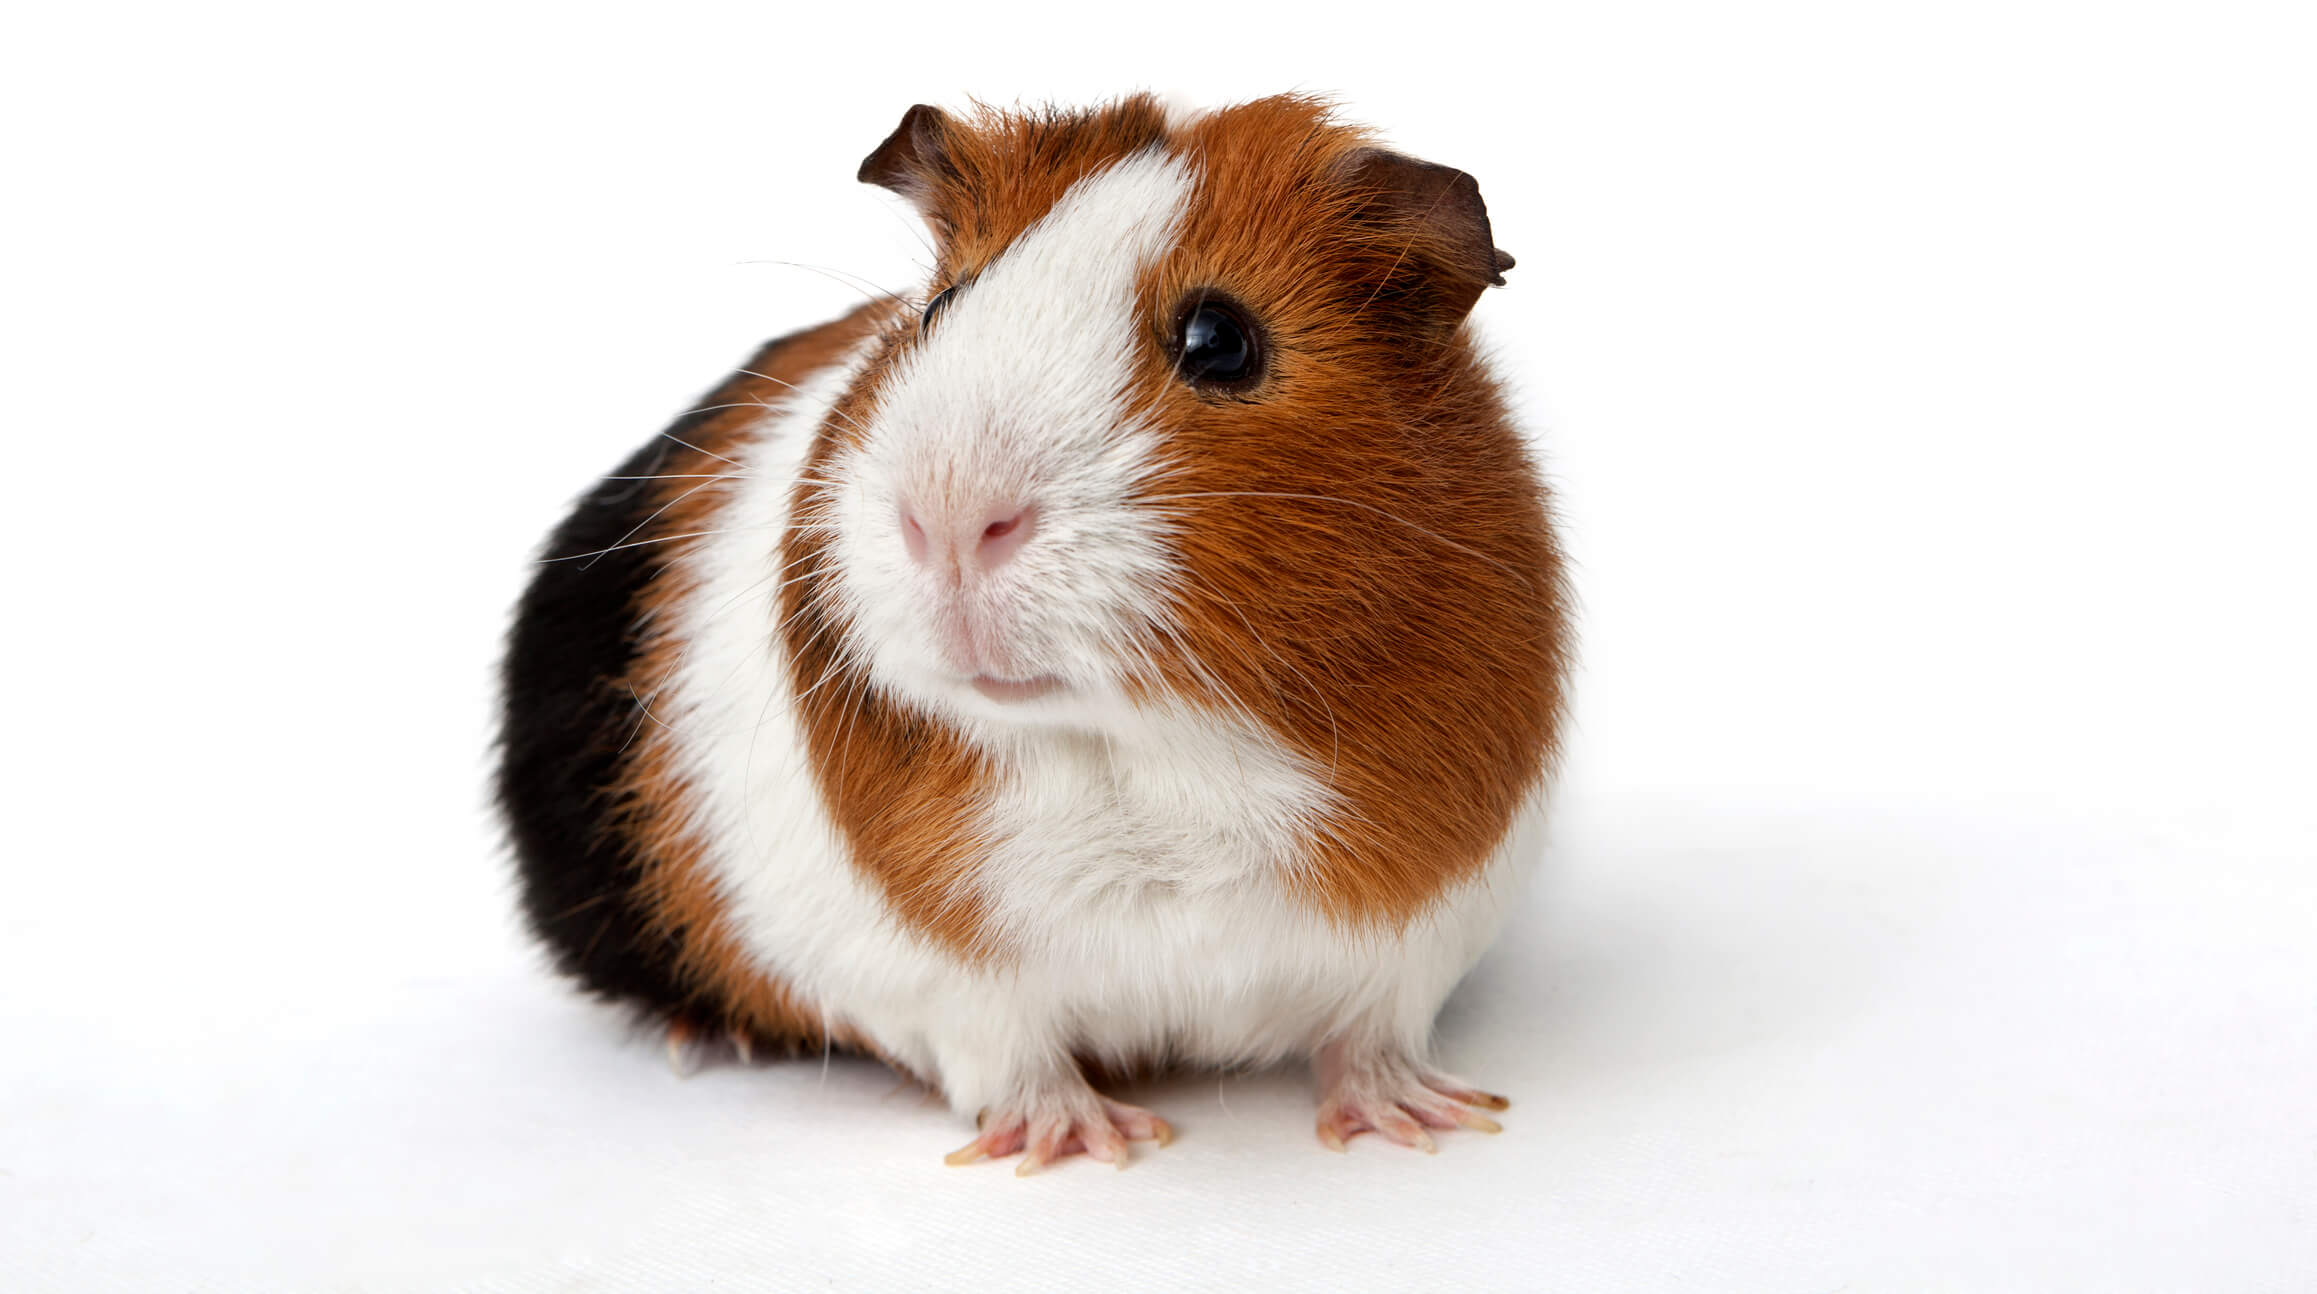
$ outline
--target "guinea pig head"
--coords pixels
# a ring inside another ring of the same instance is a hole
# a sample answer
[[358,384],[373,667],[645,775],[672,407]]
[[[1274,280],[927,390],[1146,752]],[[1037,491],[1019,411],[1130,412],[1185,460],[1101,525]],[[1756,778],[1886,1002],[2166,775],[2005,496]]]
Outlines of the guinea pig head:
[[[1082,114],[948,113],[920,105],[863,164],[860,177],[905,195],[935,235],[936,261],[925,297],[902,308],[823,427],[800,485],[791,542],[811,600],[853,664],[891,702],[980,734],[1061,725],[1103,731],[1165,706],[1253,717],[1319,763],[1340,765],[1348,727],[1411,758],[1499,757],[1523,781],[1538,770],[1558,696],[1558,577],[1534,471],[1461,327],[1478,295],[1508,268],[1471,177],[1384,150],[1312,99],[1284,96],[1185,118],[1139,96]],[[1468,721],[1507,705],[1529,716],[1513,724]]]

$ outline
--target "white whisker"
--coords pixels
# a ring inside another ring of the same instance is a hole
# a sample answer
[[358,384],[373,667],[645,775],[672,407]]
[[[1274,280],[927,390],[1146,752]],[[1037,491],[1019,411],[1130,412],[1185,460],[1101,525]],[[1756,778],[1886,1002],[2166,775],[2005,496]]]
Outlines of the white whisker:
[[608,475],[598,479],[606,481],[634,481],[708,479],[736,480],[753,479],[753,474],[738,472],[729,473],[689,473],[646,475]]
[[1432,539],[1438,543],[1482,560],[1526,583],[1530,582],[1528,576],[1508,564],[1420,525],[1388,510],[1369,504],[1335,496],[1287,492],[1247,491],[1216,491],[1212,492],[1189,492],[1147,497],[1143,502],[1160,503],[1194,499],[1251,498],[1282,499],[1333,503],[1366,511],[1382,517]]
[[815,273],[861,293],[871,301],[897,299],[902,295],[886,289],[863,277],[829,267],[791,260],[768,258],[761,258],[734,262],[739,265],[768,265],[799,269]]
[[576,560],[601,556],[612,552],[693,538],[778,528],[776,524],[737,527],[680,533],[618,544],[608,548],[593,551],[538,559],[541,563]]
[[[792,382],[747,368],[739,368],[736,372],[763,380],[775,383],[793,392],[800,392],[805,389]],[[867,428],[838,409],[832,402],[826,410],[826,415],[844,420],[847,425],[867,435]]]
[[735,460],[694,445],[667,431],[658,433],[666,439],[693,451],[737,467],[744,466]]
[[591,568],[602,555],[620,550],[628,540],[644,529],[660,516],[696,493],[714,483],[712,478],[692,486],[660,506],[628,530],[611,546],[592,556],[579,568],[584,571]]

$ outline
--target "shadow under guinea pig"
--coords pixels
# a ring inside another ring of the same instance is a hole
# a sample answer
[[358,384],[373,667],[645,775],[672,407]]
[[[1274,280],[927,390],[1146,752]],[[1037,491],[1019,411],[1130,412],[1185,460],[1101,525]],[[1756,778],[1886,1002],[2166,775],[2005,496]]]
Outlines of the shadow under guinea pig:
[[1873,812],[1830,813],[1822,806],[1711,806],[1669,795],[1567,796],[1558,804],[1544,860],[1497,942],[1448,1002],[1436,1026],[1440,1052],[1448,1067],[1482,1084],[1506,1083],[1509,1095],[1563,1101],[1593,1083],[1623,1084],[1761,1046],[1807,1046],[1837,1038],[1874,1005],[1893,969],[1921,961],[1920,947],[1939,938],[1952,902],[1946,877],[1955,845]]

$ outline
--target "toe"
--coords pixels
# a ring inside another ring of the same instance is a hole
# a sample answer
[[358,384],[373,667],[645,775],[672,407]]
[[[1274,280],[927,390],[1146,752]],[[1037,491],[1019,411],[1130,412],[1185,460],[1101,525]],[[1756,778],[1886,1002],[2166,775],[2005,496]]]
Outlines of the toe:
[[1402,1102],[1399,1108],[1424,1127],[1436,1130],[1447,1131],[1461,1126],[1460,1111],[1446,1102],[1416,1099]]
[[1022,1161],[1017,1166],[1017,1174],[1026,1176],[1037,1171],[1048,1164],[1071,1153],[1077,1140],[1075,1127],[1071,1122],[1061,1119],[1041,1120],[1032,1127]]
[[1163,1146],[1172,1141],[1173,1131],[1166,1121],[1148,1110],[1104,1097],[1103,1104],[1109,1123],[1129,1141],[1152,1140]]
[[986,1158],[1001,1158],[1019,1151],[1024,1146],[1025,1126],[1018,1118],[990,1119],[986,1113],[981,1118],[982,1130],[974,1140],[945,1157],[945,1162],[951,1165],[971,1164]]
[[1398,1144],[1422,1150],[1428,1153],[1436,1153],[1436,1144],[1423,1127],[1403,1110],[1395,1107],[1370,1121],[1373,1128],[1382,1135]]
[[1454,1101],[1492,1111],[1500,1112],[1509,1108],[1509,1100],[1505,1097],[1474,1088],[1454,1079],[1442,1077],[1434,1077],[1425,1079],[1425,1085],[1431,1090]]
[[1317,1123],[1317,1135],[1323,1146],[1340,1153],[1348,1153],[1348,1141],[1369,1128],[1368,1122],[1353,1109],[1332,1103],[1321,1108]]
[[1128,1140],[1117,1127],[1106,1120],[1097,1125],[1084,1129],[1082,1134],[1087,1154],[1097,1161],[1111,1164],[1120,1169],[1126,1167],[1129,1157]]

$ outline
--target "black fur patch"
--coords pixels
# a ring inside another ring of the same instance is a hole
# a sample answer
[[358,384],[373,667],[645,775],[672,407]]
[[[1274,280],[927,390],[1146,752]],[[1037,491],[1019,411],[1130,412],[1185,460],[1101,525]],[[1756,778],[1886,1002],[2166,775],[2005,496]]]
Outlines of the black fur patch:
[[[553,955],[556,966],[596,995],[664,1015],[721,1018],[719,1006],[677,978],[677,939],[656,929],[636,893],[641,861],[613,822],[621,760],[647,719],[624,681],[638,652],[637,599],[666,566],[670,546],[647,542],[649,531],[630,534],[650,513],[659,494],[650,480],[605,479],[586,495],[549,539],[536,574],[519,603],[505,656],[497,800],[514,846],[527,924]],[[686,468],[681,444],[721,406],[745,397],[738,376],[625,461],[613,478],[648,477]],[[748,367],[764,372],[787,338],[766,345]]]

